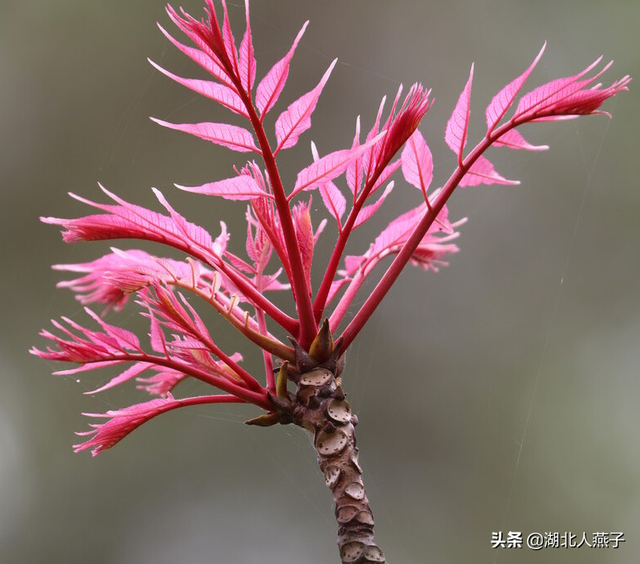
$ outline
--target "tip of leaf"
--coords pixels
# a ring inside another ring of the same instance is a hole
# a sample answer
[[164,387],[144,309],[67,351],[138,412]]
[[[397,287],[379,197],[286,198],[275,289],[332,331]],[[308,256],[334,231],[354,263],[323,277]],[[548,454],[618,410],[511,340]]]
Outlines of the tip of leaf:
[[148,63],[158,70],[162,71],[163,70],[158,64],[154,62],[151,58],[147,57],[147,61],[150,62]]
[[317,147],[314,141],[311,141],[310,143],[311,151],[314,161],[320,160],[319,159],[319,153],[317,149]]

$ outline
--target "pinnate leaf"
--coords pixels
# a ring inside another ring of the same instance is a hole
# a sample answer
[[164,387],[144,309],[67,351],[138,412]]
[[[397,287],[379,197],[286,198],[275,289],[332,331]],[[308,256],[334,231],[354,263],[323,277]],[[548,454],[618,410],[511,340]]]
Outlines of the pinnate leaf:
[[475,186],[483,184],[489,185],[492,184],[513,185],[517,185],[521,182],[506,179],[496,172],[492,163],[483,156],[480,156],[469,169],[459,184],[460,187]]
[[541,58],[546,46],[546,41],[531,65],[525,70],[526,71],[499,91],[492,99],[486,110],[486,118],[488,130],[486,135],[489,135],[502,119],[518,94],[523,85]]
[[141,425],[156,416],[181,406],[181,402],[168,393],[166,398],[158,398],[143,403],[137,404],[118,410],[110,410],[103,414],[85,413],[83,415],[96,418],[110,418],[105,423],[89,425],[93,428],[87,432],[75,433],[80,436],[94,435],[83,443],[74,445],[74,452],[80,452],[91,448],[93,457],[97,455],[102,451],[114,446]]
[[169,212],[174,224],[179,231],[179,235],[183,241],[204,248],[205,246],[209,248],[214,257],[219,258],[223,256],[226,248],[226,244],[229,237],[224,222],[220,222],[222,232],[213,242],[209,232],[198,226],[189,222],[174,210],[160,192],[154,188],[154,193],[160,202]]
[[256,71],[256,63],[253,46],[249,15],[249,5],[246,1],[246,30],[241,43],[239,51],[239,73],[242,84],[246,92],[250,92],[254,83]]
[[[237,73],[238,70],[238,56],[235,44],[235,41],[231,27],[226,2],[225,0],[221,0],[224,15],[223,17],[222,34],[225,52]],[[213,2],[211,2],[211,11],[213,15]]]
[[[365,152],[361,160],[362,162],[362,168],[367,179],[373,171],[375,160],[376,148],[372,147],[370,151]],[[375,121],[372,127],[366,137],[366,141],[368,141],[377,135],[379,130],[382,116],[386,100],[386,96],[384,96],[381,101]],[[402,83],[399,87],[388,119],[390,119],[394,111],[403,89]]]
[[298,202],[293,209],[292,217],[295,229],[295,233],[306,280],[309,284],[315,242],[316,238],[313,232],[310,211],[310,203],[302,202]]
[[[351,260],[345,262],[349,273],[354,274],[359,268],[370,268],[385,256],[399,251],[409,238],[428,210],[426,202],[406,212],[393,220],[376,238],[365,255],[346,257]],[[421,247],[432,250],[439,242],[456,236],[448,219],[448,211],[445,205],[439,213],[436,221],[432,224],[414,253],[413,258],[416,259]],[[444,230],[448,235],[442,239],[438,239],[435,234]],[[440,248],[445,252],[454,252],[454,246]]]
[[100,204],[72,194],[75,199],[107,213],[92,215],[75,219],[63,219],[47,217],[40,218],[44,223],[60,225],[66,229],[63,233],[63,239],[67,242],[116,239],[121,238],[135,238],[168,244],[194,256],[213,266],[218,265],[220,257],[219,248],[215,246],[209,233],[201,227],[187,221],[171,207],[158,190],[152,189],[162,205],[171,213],[169,217],[140,206],[127,202],[100,186],[103,191],[119,205]]
[[336,296],[344,286],[352,280],[348,277],[344,277],[333,281],[330,288],[327,298],[327,303],[331,303]]
[[403,150],[401,158],[402,173],[407,182],[412,185],[421,190],[426,198],[427,191],[433,176],[433,162],[432,155],[422,134],[417,129],[407,141]]
[[387,186],[384,191],[375,203],[369,205],[362,208],[359,213],[355,221],[354,225],[354,229],[362,225],[374,215],[378,210],[386,198],[393,189],[394,183],[392,180]]
[[246,129],[238,126],[227,124],[206,122],[191,124],[175,124],[154,118],[150,118],[156,123],[164,127],[184,132],[219,145],[227,147],[238,152],[247,152],[251,151],[260,152],[254,141],[253,135]]
[[234,177],[193,187],[189,187],[178,185],[176,187],[184,191],[214,196],[219,196],[231,200],[247,200],[262,197],[267,197],[271,198],[272,196],[263,190],[252,176],[244,174]]
[[239,95],[231,88],[223,84],[211,81],[196,79],[188,79],[180,77],[164,69],[149,59],[149,62],[158,70],[176,82],[194,91],[199,94],[217,102],[236,113],[248,118],[248,114],[243,102]]
[[275,128],[278,145],[276,153],[282,149],[291,148],[297,144],[299,136],[311,126],[311,116],[316,106],[323,89],[327,82],[333,69],[337,62],[337,58],[331,64],[316,87],[292,103],[276,120]]
[[378,141],[385,133],[385,131],[364,144],[352,149],[341,150],[333,152],[319,159],[298,173],[296,183],[294,189],[289,197],[292,197],[299,192],[303,190],[309,190],[334,179],[344,173],[350,163]]
[[261,116],[265,115],[276,103],[285,85],[288,76],[290,63],[299,42],[309,22],[307,21],[297,35],[288,53],[272,67],[258,85],[256,93],[256,104]]
[[167,354],[167,346],[164,334],[160,324],[157,319],[152,310],[149,310],[150,328],[150,333],[149,333],[151,348],[156,352]]
[[[354,196],[356,196],[360,188],[363,173],[362,158],[356,158],[348,165],[346,172],[346,178],[347,184]],[[360,144],[360,116],[357,117],[356,124],[356,129],[352,145],[352,149],[357,148]]]
[[[194,34],[188,33],[184,26],[178,25],[200,48],[195,48],[184,45],[171,36],[160,24],[157,25],[165,37],[179,50],[195,62],[206,71],[235,92],[235,87],[226,72],[216,59],[216,57],[204,42]],[[168,14],[173,18],[171,12]]]
[[542,151],[550,148],[546,145],[535,146],[526,141],[517,129],[511,129],[499,137],[493,144],[495,146],[502,146],[514,149],[522,149],[532,151]]
[[579,91],[601,75],[608,67],[608,65],[599,73],[593,77],[580,81],[579,79],[589,72],[601,61],[602,57],[600,57],[585,69],[578,74],[568,77],[557,79],[544,84],[536,88],[522,97],[519,102],[514,117],[520,117],[528,113],[539,113],[552,107],[557,103],[567,97]]
[[461,164],[463,159],[463,150],[467,140],[468,129],[470,113],[470,101],[472,80],[473,78],[474,66],[472,65],[469,78],[447,123],[445,134],[445,141],[450,148],[458,157],[459,164]]
[[135,379],[139,384],[136,389],[144,390],[153,396],[166,397],[180,382],[187,378],[186,374],[179,371],[162,367],[164,368],[158,368],[156,373],[148,377],[139,377]]
[[89,395],[95,394],[110,389],[131,379],[135,378],[153,366],[153,364],[148,362],[136,362],[104,385],[94,390],[84,392],[84,394]]
[[131,350],[140,351],[140,343],[138,337],[132,332],[116,326],[107,323],[91,310],[85,306],[85,311],[103,328],[106,334],[114,340],[116,347],[122,350]]
[[319,186],[319,190],[324,204],[328,211],[336,220],[339,226],[341,226],[341,219],[346,209],[346,199],[337,186],[332,182],[328,182]]
[[407,240],[412,231],[413,231],[427,211],[427,205],[423,203],[418,206],[406,212],[395,219],[376,237],[368,253],[372,257],[379,255],[393,246]]

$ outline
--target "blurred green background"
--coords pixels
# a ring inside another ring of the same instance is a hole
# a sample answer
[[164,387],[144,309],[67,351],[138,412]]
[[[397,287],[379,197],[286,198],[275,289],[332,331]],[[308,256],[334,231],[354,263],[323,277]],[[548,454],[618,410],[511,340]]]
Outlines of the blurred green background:
[[[640,280],[639,99],[634,82],[630,91],[605,105],[614,115],[528,128],[530,141],[552,146],[547,153],[491,152],[500,173],[523,181],[520,187],[483,187],[458,192],[450,206],[452,218],[470,217],[459,242],[462,249],[439,274],[408,270],[350,350],[344,385],[360,417],[359,444],[380,543],[392,563],[635,563],[640,561],[640,382]],[[66,196],[67,190],[100,200],[96,180],[131,201],[151,204],[150,186],[159,187],[185,216],[216,231],[222,217],[229,223],[234,248],[243,249],[242,206],[177,192],[172,183],[195,184],[228,176],[241,156],[154,125],[148,115],[179,122],[223,120],[226,114],[151,69],[146,56],[182,76],[199,75],[194,65],[167,43],[153,22],[172,28],[160,1],[3,0],[0,11],[0,238],[2,263],[0,318],[0,562],[12,563],[172,564],[323,563],[337,562],[332,506],[307,436],[295,428],[254,429],[241,424],[256,411],[232,406],[180,410],[153,421],[98,458],[72,454],[73,432],[87,428],[81,411],[102,411],[143,400],[135,390],[114,390],[97,397],[81,395],[107,376],[91,373],[82,381],[48,376],[56,367],[26,353],[50,318],[65,314],[84,320],[80,306],[54,283],[62,278],[48,266],[98,257],[109,244],[64,246],[56,228],[39,224],[38,216],[74,217],[89,211]],[[560,0],[346,1],[254,0],[252,10],[259,78],[285,51],[306,18],[312,22],[298,50],[279,109],[313,86],[334,57],[341,58],[314,116],[314,127],[283,160],[282,173],[289,180],[310,161],[308,142],[313,137],[322,153],[350,145],[356,115],[369,127],[382,96],[417,80],[432,88],[436,103],[421,126],[435,156],[435,186],[447,180],[455,159],[442,140],[445,124],[475,60],[471,140],[483,134],[485,105],[499,88],[524,70],[547,39],[548,49],[529,85],[578,72],[599,55],[616,60],[604,83],[640,71],[640,4],[635,0]],[[491,550],[491,531],[624,532],[626,541],[619,549]],[[374,224],[360,233],[351,250],[361,252],[389,219],[415,202],[416,192],[400,183]],[[140,327],[133,307],[119,316],[121,324]],[[315,260],[322,266],[331,247],[329,230]],[[242,27],[243,8],[235,1],[230,7],[233,22]],[[259,374],[260,357],[245,350],[246,365]],[[185,0],[184,8],[200,18],[201,1]],[[243,347],[225,334],[220,337],[230,348]]]

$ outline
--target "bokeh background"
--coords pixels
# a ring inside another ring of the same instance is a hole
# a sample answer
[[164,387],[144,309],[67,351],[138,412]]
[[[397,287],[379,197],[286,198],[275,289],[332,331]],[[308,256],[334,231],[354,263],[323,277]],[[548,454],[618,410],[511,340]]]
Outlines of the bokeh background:
[[[452,218],[469,216],[460,240],[462,250],[440,274],[407,271],[350,351],[344,385],[360,417],[359,444],[380,543],[392,563],[634,563],[640,561],[640,272],[639,99],[635,82],[631,91],[606,104],[614,119],[598,117],[528,128],[530,141],[552,145],[542,154],[493,151],[492,158],[503,175],[523,181],[520,187],[483,187],[457,192],[450,206]],[[97,180],[132,202],[152,204],[150,186],[159,187],[185,216],[216,231],[221,218],[228,222],[236,249],[244,245],[243,207],[177,192],[172,183],[195,184],[228,176],[239,155],[154,125],[148,115],[176,121],[223,120],[226,114],[160,75],[145,61],[147,56],[184,77],[199,71],[167,43],[153,22],[171,27],[161,1],[3,0],[0,9],[0,559],[4,563],[176,564],[325,563],[337,561],[332,506],[307,437],[296,428],[254,429],[241,423],[256,412],[237,406],[179,410],[153,421],[98,458],[72,454],[73,432],[87,428],[80,411],[102,411],[142,400],[135,390],[112,391],[97,397],[81,395],[107,376],[90,373],[84,381],[49,376],[55,366],[26,354],[41,328],[63,313],[83,320],[83,312],[68,292],[54,289],[61,276],[48,266],[98,257],[109,244],[64,246],[56,228],[39,224],[38,215],[72,217],[88,211],[65,195],[68,190],[99,200]],[[483,134],[485,105],[499,88],[523,71],[547,39],[548,51],[530,80],[533,85],[579,71],[601,54],[616,61],[604,82],[640,72],[640,4],[635,0],[562,0],[346,1],[254,0],[252,11],[259,77],[284,53],[305,19],[312,22],[298,50],[280,108],[313,86],[335,56],[341,58],[314,116],[314,127],[283,160],[282,171],[289,180],[309,161],[308,142],[312,137],[323,153],[350,145],[356,115],[369,126],[382,96],[417,80],[432,88],[437,102],[421,126],[435,156],[435,183],[445,182],[455,161],[442,140],[445,124],[475,60],[471,139]],[[491,532],[624,532],[626,542],[619,549],[491,550]],[[415,202],[415,190],[399,185],[374,224],[360,233],[351,250],[361,252],[389,219]],[[122,324],[140,328],[134,307],[118,316]],[[331,248],[330,231],[316,254],[320,266]],[[247,366],[259,373],[260,356],[245,351]],[[201,0],[183,0],[186,10],[201,15]],[[232,20],[242,26],[242,6],[231,2]],[[224,334],[220,337],[230,348],[243,346]]]

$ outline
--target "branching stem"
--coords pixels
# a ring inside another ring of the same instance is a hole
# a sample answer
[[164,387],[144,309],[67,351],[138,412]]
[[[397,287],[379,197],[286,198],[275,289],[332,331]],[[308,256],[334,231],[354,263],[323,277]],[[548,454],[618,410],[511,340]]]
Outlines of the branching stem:
[[368,320],[392,286],[408,262],[425,235],[452,194],[471,167],[476,161],[499,137],[519,124],[510,121],[496,129],[482,140],[467,156],[450,177],[408,239],[368,298],[341,335],[343,339],[343,351],[347,348]]

